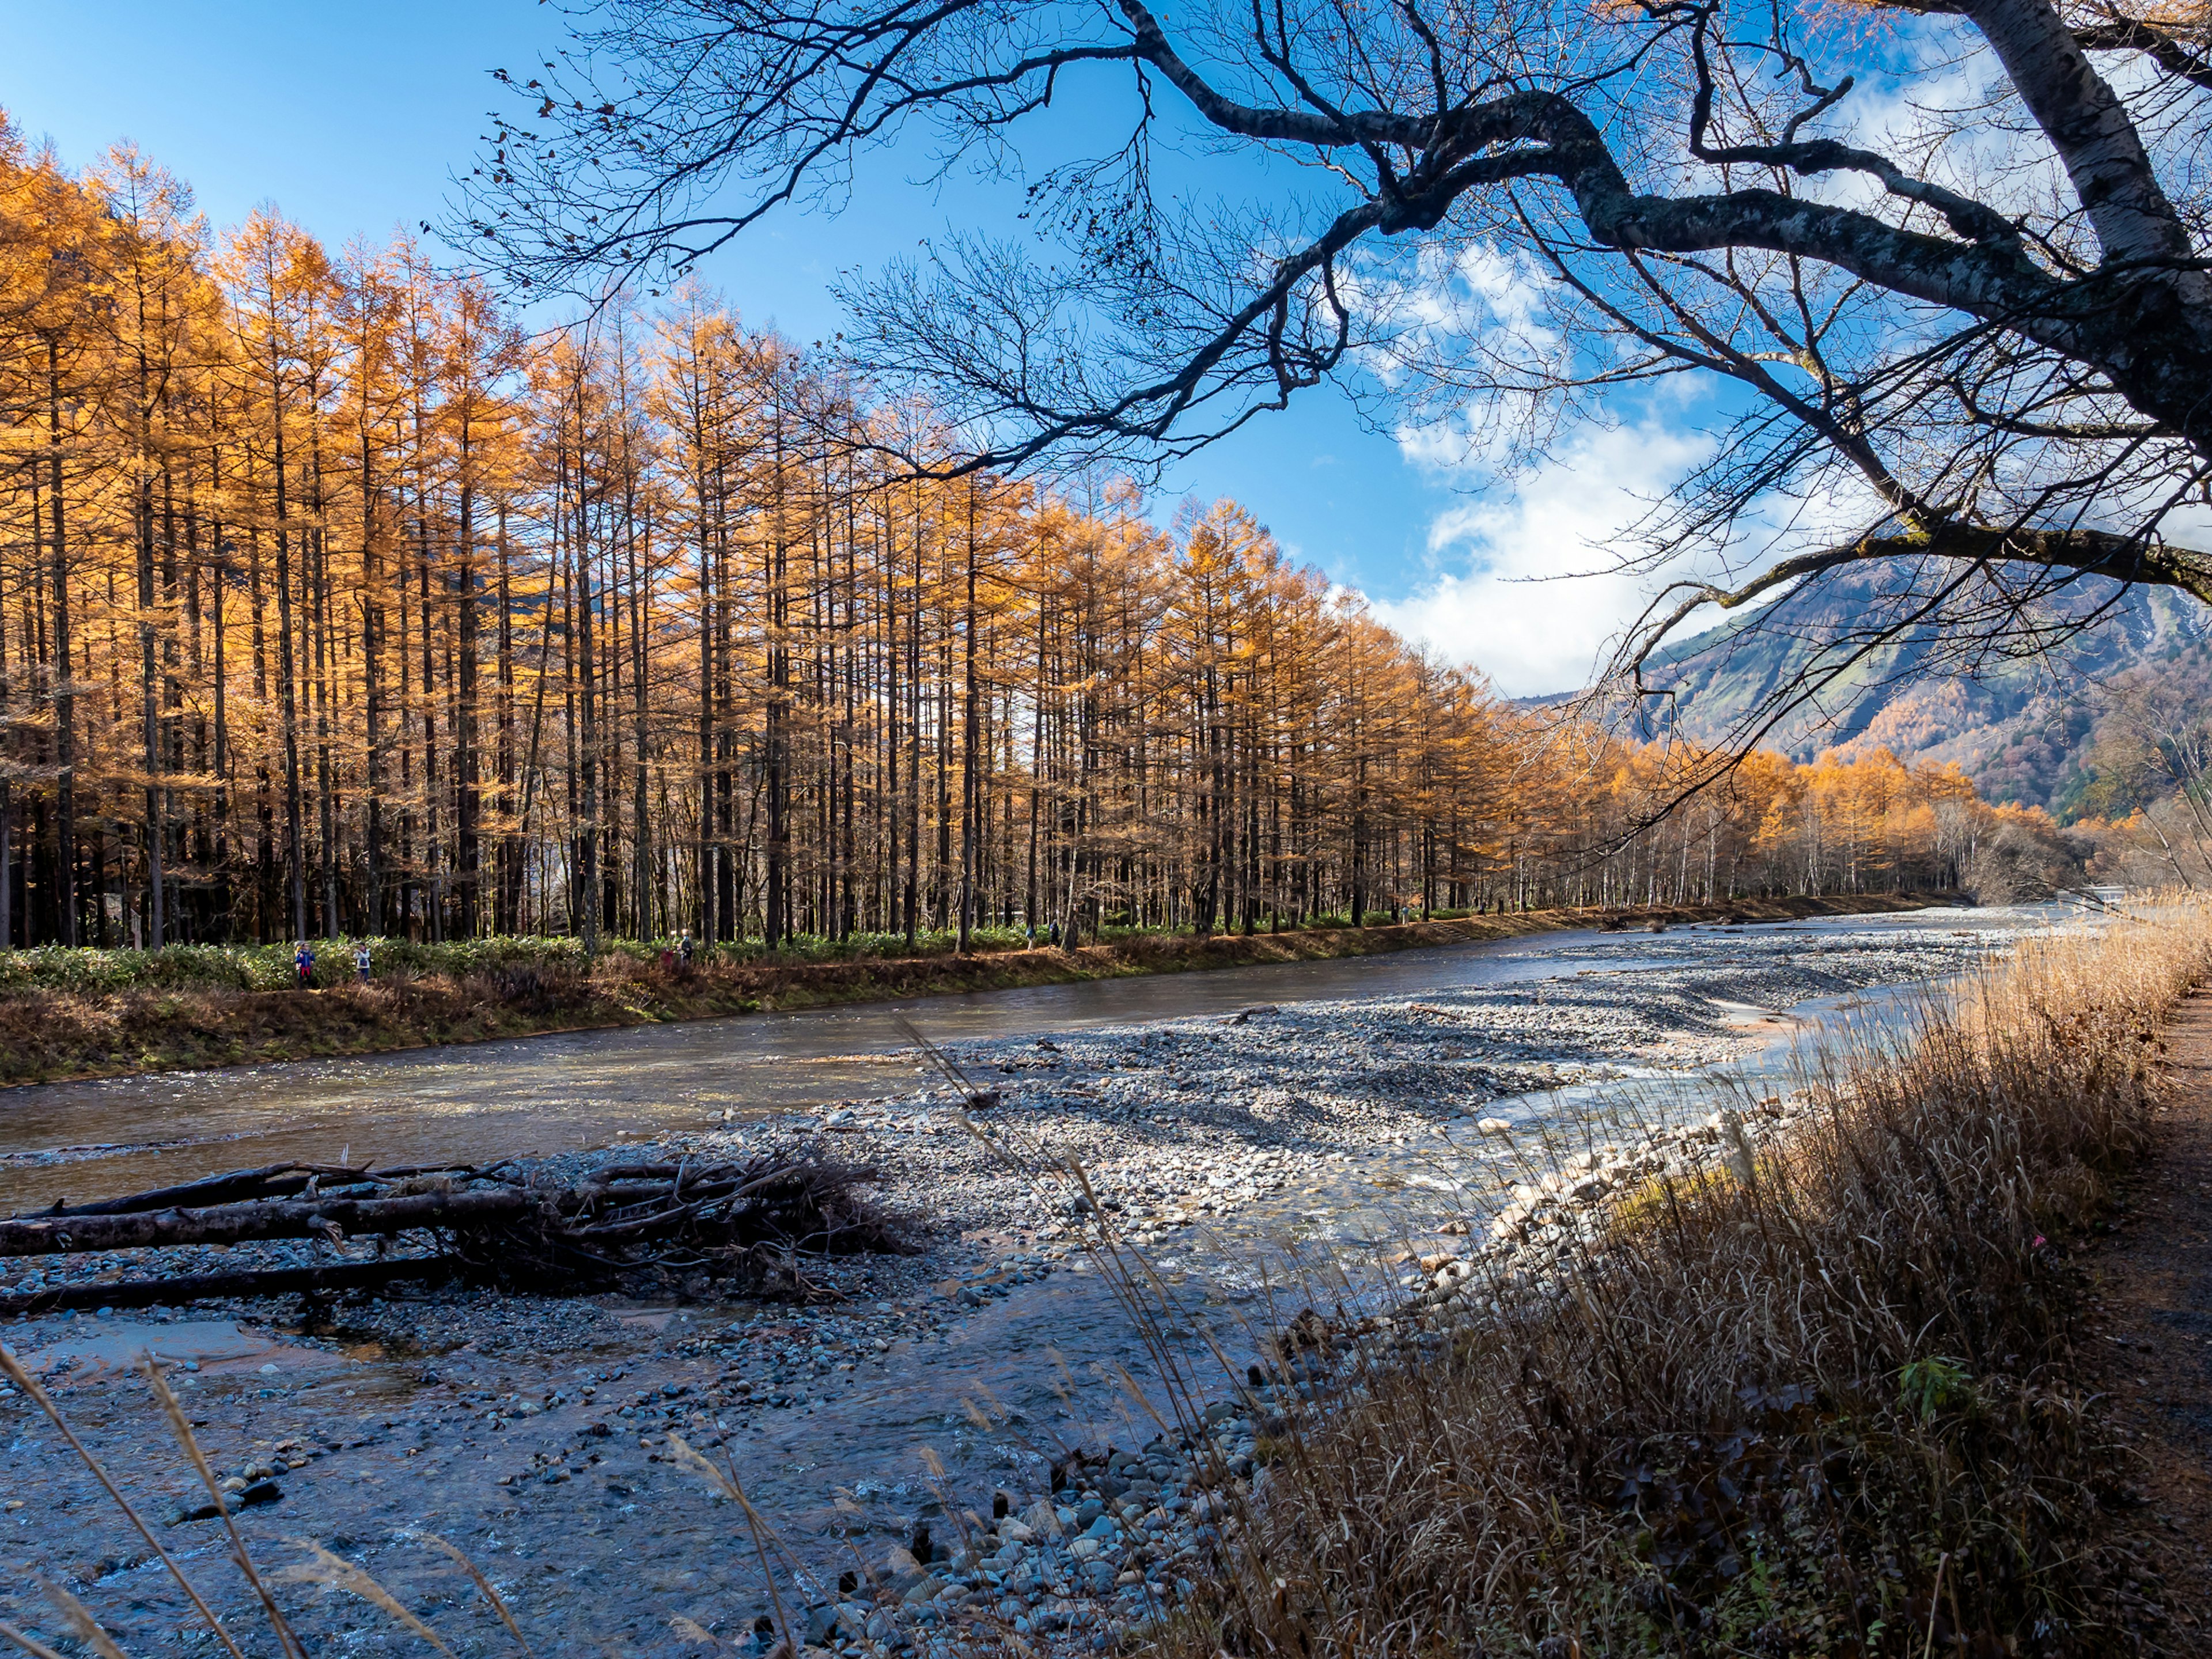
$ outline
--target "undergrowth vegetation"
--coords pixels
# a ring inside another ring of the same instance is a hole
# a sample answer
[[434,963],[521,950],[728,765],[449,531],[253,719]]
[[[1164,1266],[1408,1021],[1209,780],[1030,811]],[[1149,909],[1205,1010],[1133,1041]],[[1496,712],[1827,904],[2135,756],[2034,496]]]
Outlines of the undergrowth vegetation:
[[[88,995],[143,989],[283,990],[295,988],[295,943],[266,945],[172,945],[157,950],[50,946],[0,951],[0,994],[46,990]],[[593,953],[575,936],[497,936],[439,942],[382,938],[370,939],[373,976],[379,979],[437,976],[459,981],[526,969],[547,975],[584,977],[598,970],[621,973],[654,963],[679,944],[674,938],[640,940],[603,938]],[[957,929],[923,929],[910,942],[903,933],[856,932],[837,939],[806,935],[788,937],[775,951],[758,940],[695,945],[695,961],[703,965],[751,966],[930,958],[956,954],[960,945]],[[314,986],[329,988],[354,980],[356,939],[313,939]],[[994,952],[1047,945],[1048,935],[1012,926],[981,926],[969,932],[970,951]],[[1196,939],[1194,927],[1107,927],[1097,930],[1097,942],[1115,945]],[[1372,912],[1369,927],[1395,923],[1394,913]],[[1347,927],[1342,917],[1318,917],[1311,927]],[[1468,912],[1437,912],[1431,920],[1457,919]]]
[[[0,951],[0,996],[43,992],[98,996],[140,990],[276,991],[295,988],[295,941],[260,945],[172,945],[152,950],[46,945]],[[369,939],[372,978],[380,981],[441,978],[456,981],[530,971],[549,979],[628,975],[654,965],[680,945],[677,937],[637,939],[603,936],[595,952],[572,935],[495,935],[438,942],[380,937]],[[959,953],[957,928],[919,928],[911,941],[903,932],[855,931],[841,939],[793,934],[772,951],[760,940],[694,942],[694,961],[701,966],[795,968],[820,963],[930,960]],[[1785,915],[1895,909],[1927,902],[1911,896],[1844,896],[1826,900],[1738,900],[1702,908],[1714,915],[1743,910],[1769,920]],[[1149,946],[1173,948],[1212,939],[1224,943],[1244,935],[1232,927],[1206,934],[1189,925],[1137,927],[1108,923],[1089,931],[1083,942],[1141,953]],[[983,924],[969,930],[969,951],[983,954],[1046,948],[1053,942],[1048,929]],[[313,939],[314,987],[326,988],[353,982],[357,939]],[[1367,911],[1362,931],[1483,919],[1486,910]],[[1348,915],[1316,913],[1288,930],[1263,926],[1255,930],[1263,936],[1297,938],[1352,929]],[[1517,924],[1574,925],[1575,910],[1524,911],[1510,918],[1499,910],[1495,926],[1501,932],[1518,931]]]
[[[262,992],[295,987],[294,943],[259,945],[174,945],[152,950],[44,947],[0,952],[0,993],[45,989],[83,994],[144,989],[218,988]],[[596,966],[617,969],[654,963],[678,941],[603,939],[594,954],[574,936],[500,936],[441,942],[379,938],[369,940],[374,977],[440,976],[456,980],[527,969],[544,974],[586,975]],[[796,937],[774,953],[757,941],[698,949],[698,960],[732,963],[822,962],[950,953],[957,945],[952,930],[925,930],[910,947],[903,934],[857,933],[841,940]],[[354,940],[315,940],[313,983],[320,988],[344,983],[355,978]],[[982,928],[971,931],[971,942],[983,949],[1006,949],[1025,942],[1017,928]]]
[[2066,1245],[2093,1222],[2115,1178],[2142,1152],[2160,1086],[2160,1022],[2212,963],[2212,914],[2191,903],[2148,921],[2033,943],[1929,1006],[1902,1036],[1865,1030],[1829,1046],[1813,1064],[1815,1109],[1758,1155],[1724,1134],[1698,1168],[1642,1191],[1547,1269],[1493,1254],[1455,1312],[1412,1342],[1403,1322],[1340,1318],[1318,1340],[1352,1371],[1351,1389],[1273,1437],[1257,1489],[1222,1530],[1220,1571],[1148,1639],[1164,1659],[1232,1655],[1453,1656],[2059,1654],[2126,1651],[2128,1638],[2106,1623],[2101,1513],[2120,1499],[2128,1458],[2105,1434],[2072,1366],[2081,1290]]

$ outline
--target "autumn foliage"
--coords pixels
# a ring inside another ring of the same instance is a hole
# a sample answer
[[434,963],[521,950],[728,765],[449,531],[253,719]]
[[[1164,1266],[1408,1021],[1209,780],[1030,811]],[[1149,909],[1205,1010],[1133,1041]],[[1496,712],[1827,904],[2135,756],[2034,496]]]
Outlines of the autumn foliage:
[[1800,767],[1769,756],[1664,817],[1683,759],[1521,709],[1389,633],[1231,503],[1187,507],[1164,529],[1127,487],[1073,495],[988,474],[918,473],[888,459],[933,442],[929,411],[877,401],[823,356],[754,330],[702,291],[529,337],[482,283],[441,274],[414,244],[331,252],[271,212],[214,235],[179,182],[127,149],[79,176],[6,135],[0,143],[0,943],[162,944],[350,933],[453,939],[514,933],[783,940],[1054,923],[1081,938],[1117,925],[1247,930],[1390,912],[1957,884],[1991,818],[1956,774],[1906,770],[1884,754]]

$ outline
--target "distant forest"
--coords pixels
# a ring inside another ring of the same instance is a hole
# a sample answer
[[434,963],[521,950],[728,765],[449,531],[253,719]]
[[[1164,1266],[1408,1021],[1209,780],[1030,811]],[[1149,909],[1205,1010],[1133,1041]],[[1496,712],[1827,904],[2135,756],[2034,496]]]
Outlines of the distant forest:
[[[270,213],[216,237],[176,179],[128,149],[78,175],[7,132],[0,150],[0,944],[162,944],[348,933],[438,939],[525,933],[763,941],[1055,924],[1078,939],[1115,926],[1228,929],[1540,903],[1701,900],[1740,892],[1960,886],[2000,839],[2051,851],[2049,820],[1984,806],[1955,769],[1904,767],[1881,750],[1801,766],[1769,756],[1667,814],[1680,753],[1545,720],[1493,696],[1480,675],[1414,651],[1228,502],[1185,508],[1164,531],[1127,485],[1069,492],[960,468],[927,410],[877,401],[825,355],[755,331],[696,289],[527,337],[484,284],[441,273],[415,245],[331,252]],[[935,444],[947,465],[924,477],[891,459]]]

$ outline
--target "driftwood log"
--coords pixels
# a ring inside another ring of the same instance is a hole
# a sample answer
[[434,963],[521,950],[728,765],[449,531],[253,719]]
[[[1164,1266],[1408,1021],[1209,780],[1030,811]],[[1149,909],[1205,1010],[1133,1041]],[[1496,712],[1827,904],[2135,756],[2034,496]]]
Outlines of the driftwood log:
[[738,1163],[611,1165],[574,1183],[528,1175],[513,1167],[383,1170],[291,1164],[227,1173],[179,1186],[0,1220],[0,1259],[312,1238],[336,1246],[350,1237],[428,1234],[435,1253],[424,1257],[54,1288],[0,1298],[0,1313],[70,1305],[134,1304],[447,1276],[536,1290],[580,1290],[651,1277],[737,1279],[750,1289],[805,1294],[795,1259],[807,1254],[911,1253],[917,1248],[864,1193],[876,1172],[805,1153],[769,1154]]
[[257,1298],[296,1292],[310,1298],[329,1297],[348,1291],[384,1290],[398,1284],[438,1285],[459,1275],[459,1265],[441,1255],[361,1262],[343,1261],[304,1267],[141,1279],[79,1282],[0,1297],[0,1316],[90,1309],[182,1305],[204,1299]]
[[477,1229],[498,1220],[520,1218],[544,1201],[526,1188],[495,1188],[418,1193],[388,1198],[313,1197],[294,1200],[246,1200],[210,1207],[174,1207],[114,1215],[60,1216],[0,1222],[0,1256],[26,1256],[175,1246],[217,1245],[323,1236],[336,1243],[350,1236],[392,1234],[431,1228]]

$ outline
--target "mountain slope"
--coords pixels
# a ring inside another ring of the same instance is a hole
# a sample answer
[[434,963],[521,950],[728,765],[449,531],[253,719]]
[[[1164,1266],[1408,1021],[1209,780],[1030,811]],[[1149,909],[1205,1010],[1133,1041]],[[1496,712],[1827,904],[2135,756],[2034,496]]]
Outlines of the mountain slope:
[[[2177,663],[2212,638],[2212,611],[2166,589],[2140,587],[2119,594],[2114,583],[2080,584],[2066,601],[2065,612],[2080,617],[2115,600],[2111,611],[2066,643],[2035,658],[1996,662],[1972,676],[1941,668],[1935,635],[1925,629],[1882,646],[1822,695],[1821,708],[1802,710],[1776,727],[1764,743],[1802,761],[1844,744],[1886,745],[1908,762],[1957,763],[1987,799],[2062,809],[2078,790],[2081,757],[2099,711],[2095,687],[2131,670]],[[1882,565],[1854,570],[1674,646],[1655,660],[1647,678],[1673,690],[1674,729],[1700,742],[1720,742],[1765,697],[1815,659],[1822,646],[1877,606],[1888,586]]]

